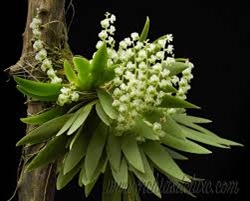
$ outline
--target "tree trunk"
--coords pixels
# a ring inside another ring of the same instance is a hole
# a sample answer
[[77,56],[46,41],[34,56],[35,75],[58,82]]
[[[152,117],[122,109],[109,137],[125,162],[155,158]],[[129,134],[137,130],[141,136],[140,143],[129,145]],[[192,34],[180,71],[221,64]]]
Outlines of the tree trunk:
[[[37,13],[37,7],[40,11],[39,15],[42,20],[43,24],[49,23],[42,29],[42,38],[45,43],[50,47],[56,47],[63,48],[62,45],[65,46],[67,45],[67,33],[65,30],[66,27],[65,22],[65,0],[28,0],[28,12],[26,25],[24,34],[23,35],[23,48],[21,57],[17,64],[11,67],[10,68],[10,73],[14,74],[25,69],[29,71],[33,70],[28,66],[32,66],[34,62],[34,56],[35,55],[31,56],[33,51],[32,46],[32,31],[29,26],[32,20]],[[23,167],[20,178],[18,184],[18,191],[19,201],[54,201],[55,185],[56,168],[54,164],[41,168],[35,170],[30,172],[25,172]],[[41,102],[28,102],[27,114],[35,114],[42,110],[46,106]],[[25,162],[28,157],[35,153],[40,149],[41,145],[37,145],[30,147],[24,148],[24,156]],[[35,128],[31,126],[27,126],[27,134],[31,129]],[[31,64],[32,65],[27,65],[27,63]]]

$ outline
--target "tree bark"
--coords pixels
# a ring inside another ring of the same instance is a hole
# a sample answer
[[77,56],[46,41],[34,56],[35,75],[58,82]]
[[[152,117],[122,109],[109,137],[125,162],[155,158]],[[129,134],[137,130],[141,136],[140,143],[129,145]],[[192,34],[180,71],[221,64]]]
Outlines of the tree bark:
[[[29,26],[32,20],[37,13],[37,7],[40,11],[39,17],[41,17],[43,24],[47,24],[42,30],[42,38],[45,43],[50,47],[56,47],[63,48],[62,45],[64,46],[67,45],[67,33],[65,30],[65,0],[28,0],[28,12],[26,25],[24,34],[23,35],[23,48],[21,57],[17,64],[10,67],[10,74],[14,74],[25,69],[28,71],[35,70],[26,65],[27,63],[31,64],[35,62],[34,60],[34,56],[29,56],[33,54],[32,43],[32,37],[33,39],[32,31]],[[54,201],[55,186],[56,170],[56,165],[51,164],[51,165],[41,168],[35,170],[30,172],[25,172],[24,167],[22,169],[20,178],[18,182],[18,193],[19,201]],[[27,112],[29,114],[35,114],[42,110],[46,106],[41,102],[28,102],[27,107],[28,107]],[[38,145],[30,147],[24,148],[24,162],[26,162],[27,158],[38,151],[41,147],[41,145]],[[27,133],[35,127],[29,126],[27,128]]]

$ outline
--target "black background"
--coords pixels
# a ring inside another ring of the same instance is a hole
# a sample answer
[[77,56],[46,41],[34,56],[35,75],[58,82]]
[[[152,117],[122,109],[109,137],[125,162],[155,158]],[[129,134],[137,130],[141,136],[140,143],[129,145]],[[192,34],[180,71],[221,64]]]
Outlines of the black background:
[[[163,200],[232,200],[246,200],[249,196],[249,149],[248,145],[249,139],[249,47],[249,10],[246,1],[218,1],[212,2],[211,0],[197,1],[192,0],[188,1],[175,0],[161,1],[135,1],[131,2],[123,0],[114,2],[91,0],[87,1],[75,0],[74,2],[76,13],[69,35],[69,42],[74,53],[90,57],[95,50],[97,35],[100,30],[99,21],[103,18],[103,14],[107,11],[114,13],[117,17],[117,30],[116,37],[118,41],[135,31],[140,32],[146,16],[151,18],[151,30],[148,38],[152,39],[167,33],[173,33],[176,56],[189,58],[195,65],[194,74],[195,78],[192,83],[192,89],[189,94],[189,100],[203,108],[199,111],[189,111],[193,113],[214,120],[208,127],[223,137],[238,141],[244,144],[244,148],[235,147],[229,150],[216,149],[212,148],[213,154],[204,156],[193,156],[191,160],[179,163],[187,173],[207,179],[215,187],[218,181],[238,181],[240,191],[236,194],[206,193],[198,193],[196,199],[184,195],[163,193]],[[22,42],[22,34],[25,25],[27,10],[27,4],[25,0],[8,1],[1,0],[1,58],[0,62],[1,74],[1,111],[1,187],[1,200],[7,200],[15,189],[16,181],[16,172],[21,150],[16,148],[14,143],[24,135],[25,126],[19,122],[19,118],[25,116],[25,108],[23,96],[17,92],[13,81],[8,82],[8,75],[2,71],[16,62],[21,54]],[[79,201],[83,199],[83,190],[78,188],[76,182],[56,193],[56,201]],[[100,200],[100,190],[95,189],[89,200]],[[159,200],[150,194],[142,194],[142,200]]]

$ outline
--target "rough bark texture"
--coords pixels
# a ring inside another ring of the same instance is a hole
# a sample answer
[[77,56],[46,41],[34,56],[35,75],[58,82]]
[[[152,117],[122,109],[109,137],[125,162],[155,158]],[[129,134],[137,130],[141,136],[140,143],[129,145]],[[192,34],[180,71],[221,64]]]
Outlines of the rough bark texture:
[[[65,30],[65,0],[28,0],[28,13],[25,31],[23,35],[23,45],[22,56],[15,66],[10,67],[10,73],[12,74],[25,68],[27,70],[32,70],[27,67],[24,61],[28,61],[30,63],[34,62],[34,58],[27,55],[31,55],[33,51],[32,46],[32,32],[29,26],[33,18],[37,12],[37,8],[41,9],[40,10],[40,16],[44,24],[48,24],[43,28],[42,33],[42,39],[48,46],[53,47],[59,47],[66,42],[67,38]],[[45,167],[29,172],[22,171],[20,179],[18,183],[18,191],[19,201],[54,201],[55,183],[55,175],[56,177],[55,165],[50,165]],[[36,114],[44,108],[44,104],[40,102],[34,102],[32,103],[28,103],[28,108],[27,110],[28,114]],[[24,159],[36,152],[40,149],[41,145],[37,145],[25,149],[24,154]],[[27,133],[35,127],[27,126]],[[47,22],[56,22],[54,23],[49,23]]]

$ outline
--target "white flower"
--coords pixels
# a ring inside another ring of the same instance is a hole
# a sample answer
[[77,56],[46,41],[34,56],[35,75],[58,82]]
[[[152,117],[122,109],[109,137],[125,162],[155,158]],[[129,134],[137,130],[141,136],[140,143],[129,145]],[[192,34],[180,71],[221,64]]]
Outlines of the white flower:
[[119,76],[123,74],[123,68],[122,67],[118,67],[116,68],[115,69],[115,73]]
[[39,28],[42,23],[42,21],[38,18],[33,18],[32,22],[30,23],[30,27],[31,29],[35,29]]
[[147,57],[147,52],[144,50],[140,50],[138,53],[138,57],[141,59],[146,59]]
[[185,76],[187,76],[191,74],[191,68],[186,68],[186,69],[182,71],[182,74]]
[[126,71],[124,77],[128,80],[130,80],[135,78],[135,75],[129,71]]
[[71,95],[71,100],[75,102],[79,100],[79,94],[78,93],[74,91]]
[[157,59],[158,58],[154,55],[151,55],[149,59],[148,60],[151,64],[155,63]]
[[98,35],[100,39],[105,40],[108,36],[107,31],[106,30],[102,30]]
[[173,40],[173,35],[171,34],[167,34],[166,38],[167,42],[172,42]]
[[156,132],[161,131],[162,127],[160,123],[156,122],[153,124],[153,130]]
[[168,64],[175,62],[175,59],[171,57],[167,57],[165,63]]
[[169,70],[165,68],[165,70],[164,68],[162,72],[161,73],[162,77],[165,77],[169,75],[170,73],[170,71]]
[[174,45],[168,45],[166,50],[168,54],[172,54],[174,49],[173,46]]
[[158,76],[154,74],[154,76],[153,74],[150,78],[150,82],[152,83],[156,83],[159,82],[159,77]]
[[71,89],[66,87],[62,87],[60,91],[61,91],[62,94],[69,95],[71,93]]
[[147,93],[150,94],[155,94],[157,92],[155,87],[151,85],[147,88]]
[[47,56],[47,51],[44,49],[40,50],[35,56],[35,59],[38,61],[43,61]]
[[135,32],[133,33],[131,33],[131,37],[133,41],[135,41],[139,40],[139,34]]
[[137,50],[141,49],[143,47],[143,43],[139,41],[137,41],[136,46],[134,48]]
[[58,77],[54,77],[51,79],[51,83],[54,84],[58,84],[62,82],[62,79]]
[[47,71],[47,75],[51,78],[57,77],[56,76],[56,71],[52,68],[51,68]]
[[40,38],[42,33],[41,33],[40,29],[33,29],[32,32],[35,38]]
[[48,69],[52,68],[52,61],[46,58],[46,60],[45,58],[42,62],[41,68],[44,72]]
[[130,38],[125,38],[124,41],[127,45],[128,46],[129,46],[133,43],[132,42]]
[[113,23],[116,21],[116,17],[113,13],[110,17],[110,22]]
[[123,49],[126,49],[127,47],[127,43],[126,45],[125,41],[121,41],[119,44],[119,47]]
[[173,76],[171,80],[171,82],[175,85],[179,82],[179,78],[177,76]]
[[113,107],[116,107],[120,105],[121,104],[119,100],[114,100],[112,104]]
[[130,61],[129,61],[126,66],[129,70],[133,70],[136,66],[135,64]]
[[138,66],[140,70],[146,70],[147,68],[147,66],[145,62],[143,61],[144,62],[140,62]]
[[164,59],[164,51],[160,51],[156,53],[157,60],[158,59],[160,60]]
[[122,95],[119,100],[121,101],[119,102],[129,102],[130,101],[130,97],[126,94],[124,95]]
[[171,85],[172,86],[170,81],[165,79],[163,79],[159,82],[159,86],[164,89],[167,85]]
[[187,78],[182,77],[179,82],[179,86],[184,87],[188,85],[188,83],[186,79]]
[[36,40],[33,45],[34,50],[37,51],[42,49],[43,47],[43,42],[40,40]]
[[118,111],[122,113],[126,111],[127,109],[128,111],[128,106],[125,104],[121,104],[119,107]]
[[65,95],[65,94],[60,94],[58,97],[57,104],[61,106],[63,106],[65,104],[70,102],[69,98],[70,97]]
[[117,86],[120,86],[118,85],[122,84],[122,79],[121,81],[120,77],[116,77],[114,80],[114,84]]
[[153,52],[155,50],[156,46],[155,44],[151,43],[150,43],[147,49],[148,51]]
[[109,19],[105,19],[101,21],[101,26],[105,29],[109,27],[110,26]]
[[126,84],[122,83],[120,86],[120,89],[126,91],[128,90],[128,86]]
[[112,24],[109,29],[110,30],[108,30],[111,35],[114,35],[114,33],[116,30],[114,26]]
[[98,41],[96,45],[96,49],[98,49],[103,45],[103,41]]

